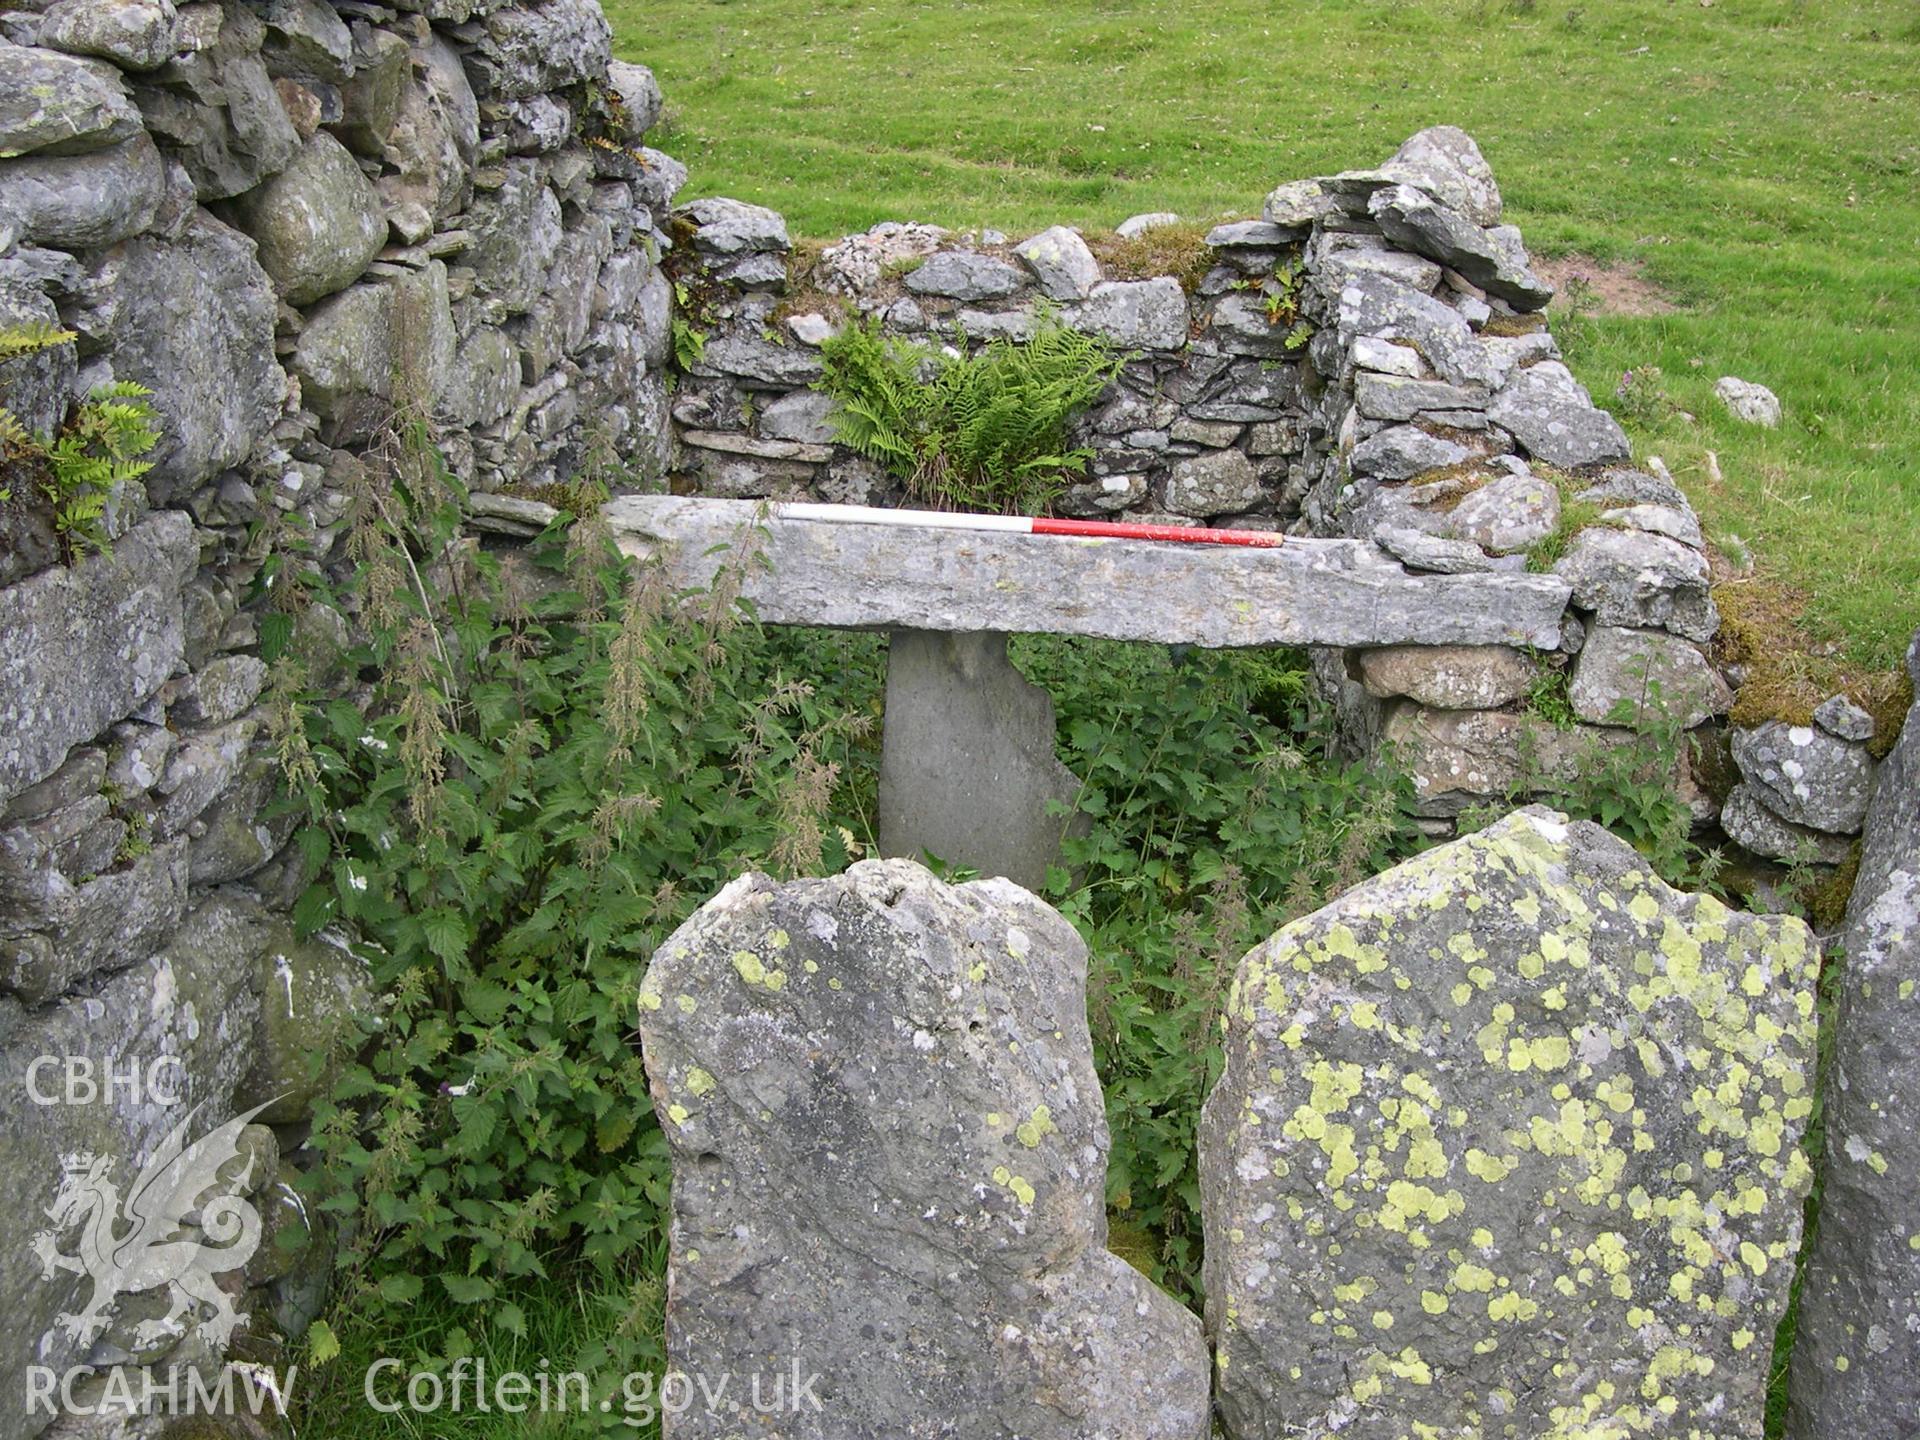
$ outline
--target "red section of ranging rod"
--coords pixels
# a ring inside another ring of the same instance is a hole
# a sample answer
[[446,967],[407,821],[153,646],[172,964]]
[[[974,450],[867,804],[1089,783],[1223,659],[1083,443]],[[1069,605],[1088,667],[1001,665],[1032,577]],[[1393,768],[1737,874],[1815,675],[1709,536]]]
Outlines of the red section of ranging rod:
[[1281,533],[1184,526],[1079,520],[1038,517],[1033,520],[1032,533],[1069,536],[1146,540],[1150,541],[1213,544],[1265,548],[1278,547],[1284,542]]

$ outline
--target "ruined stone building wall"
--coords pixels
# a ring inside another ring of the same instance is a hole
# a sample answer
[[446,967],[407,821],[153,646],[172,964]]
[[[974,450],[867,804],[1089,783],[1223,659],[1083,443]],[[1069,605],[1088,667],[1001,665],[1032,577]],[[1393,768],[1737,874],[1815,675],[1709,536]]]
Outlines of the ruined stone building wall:
[[[274,537],[298,537],[316,564],[340,566],[355,490],[396,413],[426,418],[472,495],[475,528],[528,534],[526,491],[618,459],[636,475],[663,471],[669,290],[654,262],[683,167],[640,143],[661,109],[649,72],[610,61],[610,27],[593,0],[398,0],[393,4],[304,0],[65,0],[10,6],[0,28],[0,329],[57,324],[73,339],[4,364],[0,397],[31,431],[47,435],[98,384],[132,380],[150,389],[161,432],[153,469],[112,497],[110,553],[66,564],[49,512],[16,474],[0,538],[0,1170],[17,1201],[0,1220],[0,1387],[14,1416],[26,1365],[172,1363],[204,1357],[138,1336],[154,1291],[101,1334],[74,1338],[54,1324],[88,1289],[84,1275],[43,1276],[30,1244],[72,1155],[91,1153],[130,1175],[193,1105],[204,1124],[251,1110],[297,1144],[314,1090],[307,1057],[367,994],[363,969],[334,935],[298,944],[283,918],[306,879],[286,847],[294,817],[277,811],[259,651],[260,563]],[[292,1258],[267,1243],[247,1266],[248,1310],[289,1334],[302,1328],[324,1294],[326,1257]],[[252,1187],[270,1226],[299,1209],[276,1161],[275,1131],[259,1129]]]

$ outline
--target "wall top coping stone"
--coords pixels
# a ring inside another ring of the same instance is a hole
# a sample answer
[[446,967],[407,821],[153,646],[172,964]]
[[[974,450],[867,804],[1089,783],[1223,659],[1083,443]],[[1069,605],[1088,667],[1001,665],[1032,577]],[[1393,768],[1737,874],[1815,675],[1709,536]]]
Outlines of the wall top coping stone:
[[675,585],[703,589],[746,546],[770,563],[748,565],[739,589],[763,622],[860,629],[901,628],[949,632],[1055,633],[1207,647],[1503,644],[1557,649],[1570,586],[1556,576],[1518,573],[1414,574],[1365,541],[1290,537],[1277,547],[1260,549],[846,523],[784,515],[778,503],[631,495],[611,501],[602,512],[625,554],[661,557]]

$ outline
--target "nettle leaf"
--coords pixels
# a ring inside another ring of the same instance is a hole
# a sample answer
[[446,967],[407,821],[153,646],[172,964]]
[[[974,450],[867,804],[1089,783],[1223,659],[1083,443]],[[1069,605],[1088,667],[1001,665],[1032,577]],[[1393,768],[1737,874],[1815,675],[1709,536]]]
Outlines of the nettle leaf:
[[441,1283],[451,1298],[458,1304],[479,1304],[493,1299],[497,1293],[494,1283],[485,1277],[442,1273],[439,1277]]
[[450,965],[460,966],[465,964],[473,938],[473,933],[467,919],[459,913],[449,910],[441,909],[432,911],[421,917],[420,928],[425,945],[435,955]]

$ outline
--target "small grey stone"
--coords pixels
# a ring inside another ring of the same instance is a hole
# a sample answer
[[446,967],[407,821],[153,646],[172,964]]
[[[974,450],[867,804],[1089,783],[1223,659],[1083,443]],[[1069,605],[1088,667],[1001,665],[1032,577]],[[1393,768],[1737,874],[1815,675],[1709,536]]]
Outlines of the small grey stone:
[[1057,503],[1062,512],[1071,516],[1092,517],[1109,515],[1135,508],[1146,499],[1149,487],[1148,476],[1138,473],[1119,473],[1100,476],[1068,487]]
[[0,43],[0,161],[34,153],[45,157],[86,154],[125,142],[143,131],[142,118],[112,65],[44,49]]
[[1862,742],[1870,740],[1876,730],[1873,716],[1844,695],[1837,694],[1820,703],[1812,712],[1813,721],[1829,734],[1844,740]]
[[1326,231],[1317,233],[1309,248],[1307,268],[1318,287],[1335,294],[1359,276],[1376,276],[1418,293],[1430,293],[1441,279],[1442,267],[1428,259],[1391,247],[1377,234],[1356,234]]
[[1149,230],[1179,224],[1181,218],[1177,213],[1161,211],[1137,214],[1121,222],[1114,231],[1120,238],[1130,240],[1138,238]]
[[1284,246],[1299,238],[1301,227],[1280,225],[1263,219],[1234,222],[1216,226],[1205,236],[1205,244],[1216,249],[1232,249],[1241,248],[1271,251]]
[[596,83],[604,79],[611,56],[611,27],[597,0],[546,0],[540,5],[488,5],[481,35],[472,56],[477,82],[495,98],[510,99],[563,90],[583,82]]
[[1697,519],[1690,507],[1679,509],[1661,505],[1637,504],[1604,511],[1601,516],[1603,522],[1665,536],[1695,549],[1704,549],[1704,539]]
[[1409,138],[1381,168],[1381,173],[1397,182],[1416,186],[1482,227],[1498,226],[1502,218],[1502,200],[1494,175],[1474,140],[1464,131],[1454,126],[1436,126],[1419,132]]
[[1102,279],[1101,267],[1079,232],[1067,226],[1054,226],[1021,243],[1014,251],[1032,273],[1042,293],[1053,299],[1071,301],[1085,299]]
[[1209,332],[1215,343],[1228,353],[1272,359],[1286,358],[1298,344],[1290,340],[1290,326],[1280,322],[1268,309],[1264,297],[1256,293],[1232,292],[1217,300],[1209,318]]
[[836,332],[833,325],[824,315],[810,312],[789,317],[787,323],[790,333],[803,344],[817,349]]
[[1497,564],[1477,546],[1468,542],[1444,538],[1415,528],[1394,526],[1386,526],[1373,531],[1373,538],[1379,547],[1412,569],[1445,574],[1485,573],[1495,569]]
[[1540,310],[1552,299],[1553,289],[1531,272],[1517,230],[1507,226],[1486,230],[1412,186],[1398,185],[1375,192],[1369,203],[1370,211],[1389,240],[1456,271],[1489,293],[1524,311]]
[[1074,326],[1120,346],[1177,351],[1188,343],[1188,312],[1186,298],[1177,280],[1167,276],[1142,281],[1108,281],[1095,286],[1088,299],[1072,308],[1067,317]]
[[997,257],[966,251],[943,251],[932,256],[905,277],[905,288],[917,295],[932,295],[972,302],[1010,296],[1023,287],[1026,279],[1021,269]]
[[1778,397],[1765,386],[1727,375],[1716,382],[1713,393],[1735,418],[1746,423],[1774,429],[1781,422],[1782,408]]
[[1744,782],[1734,785],[1723,804],[1719,822],[1729,838],[1755,855],[1791,864],[1806,860],[1825,865],[1838,865],[1844,862],[1854,846],[1851,838],[1798,825],[1774,813],[1769,800],[1756,786]]
[[1259,478],[1247,456],[1237,449],[1223,449],[1181,459],[1173,464],[1166,489],[1165,505],[1173,513],[1203,518],[1249,510],[1263,498]]
[[1450,710],[1498,708],[1525,697],[1536,676],[1535,666],[1519,651],[1507,646],[1404,646],[1362,651],[1358,656],[1359,677],[1368,694],[1381,698],[1407,696],[1426,706]]
[[212,660],[193,675],[190,693],[177,702],[170,711],[169,719],[178,724],[219,725],[236,718],[250,708],[261,691],[268,671],[265,663],[252,655],[223,655]]
[[1332,207],[1332,201],[1316,180],[1301,180],[1280,185],[1267,196],[1262,208],[1262,218],[1270,224],[1291,229],[1309,226],[1324,217]]
[[59,0],[43,14],[39,43],[52,49],[104,58],[129,71],[148,71],[166,63],[174,54],[178,15],[173,0]]
[[115,146],[83,155],[32,155],[0,163],[0,217],[16,226],[18,237],[24,241],[73,250],[91,250],[112,246],[147,229],[154,222],[165,193],[165,172],[158,149],[143,131]]
[[347,150],[328,133],[315,132],[285,170],[242,198],[235,207],[242,225],[257,242],[260,263],[288,303],[304,306],[357,280],[385,243],[387,226],[378,194]]
[[353,71],[353,42],[349,27],[334,8],[321,0],[269,0],[264,13],[266,31],[261,50],[271,75],[337,85],[347,80]]
[[1523,550],[1552,534],[1559,525],[1562,507],[1557,486],[1544,478],[1527,473],[1504,475],[1467,494],[1452,511],[1446,534],[1471,541],[1494,553],[1511,553]]
[[790,242],[784,219],[779,213],[765,207],[721,197],[693,201],[677,210],[676,214],[694,224],[693,245],[697,252],[713,257],[731,257],[749,253],[782,252],[789,248]]
[[1611,416],[1593,406],[1586,391],[1562,363],[1549,361],[1515,371],[1486,408],[1490,419],[1508,431],[1529,454],[1549,464],[1566,468],[1626,459],[1631,451],[1625,434]]
[[757,433],[768,439],[823,445],[833,442],[834,432],[828,421],[835,403],[826,393],[810,390],[799,390],[776,399],[758,414]]
[[1732,733],[1732,752],[1736,765],[1772,812],[1795,824],[1837,834],[1851,834],[1859,831],[1873,789],[1874,764],[1863,745],[1838,738],[1815,727],[1772,721],[1754,728],[1736,727]]
[[630,145],[640,140],[659,120],[664,110],[664,97],[653,71],[646,65],[613,59],[607,64],[606,77],[609,90],[619,97],[624,128],[619,137],[622,142]]
[[1574,668],[1568,694],[1576,716],[1594,724],[1636,724],[1660,711],[1688,730],[1727,710],[1732,692],[1697,645],[1660,631],[1597,625],[1589,630]]
[[1461,387],[1435,380],[1414,380],[1362,371],[1355,380],[1355,403],[1361,415],[1380,420],[1406,421],[1423,412],[1484,407],[1488,401],[1485,390]]
[[1459,464],[1470,458],[1472,452],[1462,445],[1433,435],[1412,425],[1394,425],[1381,430],[1355,447],[1348,461],[1353,474],[1370,476],[1387,481],[1407,480],[1431,470]]
[[1361,335],[1354,340],[1350,353],[1353,363],[1357,368],[1410,378],[1421,378],[1423,365],[1419,351],[1410,345],[1397,343],[1370,335]]
[[446,40],[438,36],[413,48],[410,78],[401,88],[400,104],[383,148],[388,169],[375,184],[390,210],[406,205],[419,206],[434,225],[465,208],[473,193],[473,172],[479,144],[478,103],[460,56]]
[[1660,628],[1701,643],[1711,640],[1718,627],[1718,613],[1709,595],[1710,571],[1703,556],[1679,542],[1648,533],[1595,527],[1580,531],[1553,569],[1572,585],[1575,605],[1593,612],[1600,624],[1636,628]]

